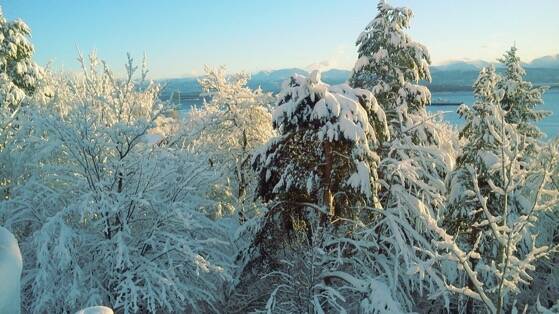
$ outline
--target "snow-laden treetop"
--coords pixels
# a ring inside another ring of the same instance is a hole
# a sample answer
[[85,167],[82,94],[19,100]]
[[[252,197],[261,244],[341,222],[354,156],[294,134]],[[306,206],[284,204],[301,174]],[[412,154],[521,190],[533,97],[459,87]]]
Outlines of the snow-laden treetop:
[[34,49],[29,39],[31,32],[30,28],[22,20],[8,21],[6,20],[0,7],[0,106],[6,105],[14,110],[26,95],[30,95],[35,89],[37,84],[38,79],[42,74],[42,69],[33,62],[32,57]]
[[352,85],[371,89],[374,88],[383,90],[389,88],[386,84],[397,83],[402,86],[407,82],[417,82],[421,80],[431,81],[429,69],[430,56],[426,47],[412,39],[405,31],[409,27],[413,12],[408,8],[393,7],[381,0],[378,5],[378,14],[367,26],[359,36],[356,43],[358,47],[358,59],[354,67],[353,74],[351,81]]
[[[355,193],[356,199],[376,199],[375,174],[378,157],[371,149],[378,142],[376,133],[387,132],[386,117],[371,92],[363,89],[353,88],[346,84],[331,86],[320,81],[319,71],[313,71],[309,77],[295,75],[285,82],[276,107],[272,114],[273,125],[280,135],[267,143],[255,156],[254,163],[260,174],[259,192],[267,201],[283,193],[295,193],[307,200],[312,199],[331,208],[335,207],[333,198],[321,201],[314,198],[325,189],[334,193],[342,190],[346,193]],[[369,115],[374,115],[378,125],[371,125]]]
[[376,142],[375,129],[369,124],[367,112],[374,112],[378,114],[384,119],[384,115],[372,93],[366,90],[357,88],[355,89],[346,84],[331,86],[321,81],[320,71],[314,70],[308,78],[297,74],[283,84],[283,89],[279,96],[280,101],[277,107],[273,112],[273,125],[283,134],[290,131],[295,131],[304,126],[311,124],[317,127],[320,140],[335,141],[343,139],[358,143],[366,143],[370,140]]

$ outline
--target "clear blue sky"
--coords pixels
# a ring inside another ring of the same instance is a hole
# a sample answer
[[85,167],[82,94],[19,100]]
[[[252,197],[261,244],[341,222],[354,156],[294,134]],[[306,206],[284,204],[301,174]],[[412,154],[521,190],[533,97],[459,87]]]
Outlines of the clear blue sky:
[[[54,65],[71,71],[77,68],[76,47],[85,52],[95,49],[99,56],[113,65],[123,67],[126,52],[130,52],[139,60],[145,51],[148,56],[152,77],[157,78],[199,75],[203,65],[227,65],[230,71],[252,71],[289,67],[307,67],[312,64],[323,63],[328,67],[351,68],[356,56],[355,39],[364,27],[376,14],[376,0],[284,0],[278,1],[242,0],[165,0],[158,1],[106,0],[87,1],[69,0],[8,0],[1,3],[7,19],[21,18],[31,26],[33,42],[36,48],[36,60],[42,64],[52,61]],[[411,33],[414,38],[428,46],[435,64],[457,59],[483,59],[492,61],[515,42],[523,59],[527,61],[539,56],[559,53],[559,0],[470,0],[466,1],[428,0],[392,0],[390,4],[410,7],[415,13]]]

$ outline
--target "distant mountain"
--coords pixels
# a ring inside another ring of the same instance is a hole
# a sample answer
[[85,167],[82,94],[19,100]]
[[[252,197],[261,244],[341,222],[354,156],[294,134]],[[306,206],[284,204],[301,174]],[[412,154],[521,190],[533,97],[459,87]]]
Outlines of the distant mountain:
[[431,71],[478,71],[482,68],[491,65],[491,63],[486,61],[480,60],[467,61],[465,60],[454,61],[450,62],[440,65],[431,66]]
[[[478,71],[482,68],[493,64],[497,68],[503,68],[502,64],[498,62],[490,62],[482,60],[456,60],[458,61],[453,61],[440,65],[436,65],[431,67],[432,71]],[[535,59],[528,63],[522,62],[523,66],[527,68],[555,69],[559,69],[559,54],[554,55],[545,56]]]
[[267,71],[262,71],[252,74],[251,79],[253,81],[270,81],[283,80],[289,77],[294,74],[308,75],[308,72],[302,69],[298,68],[285,68],[287,69],[282,69]]
[[250,81],[248,83],[248,87],[254,88],[261,87],[263,90],[276,92],[280,90],[282,83],[291,76],[295,74],[308,75],[308,72],[302,69],[298,68],[290,68],[286,69],[281,69],[269,71],[262,71],[252,74]]
[[[492,64],[497,67],[497,72],[503,73],[504,69],[500,63],[492,63],[482,60],[461,60],[439,65],[431,66],[432,83],[423,82],[433,91],[445,91],[470,90],[481,68]],[[535,59],[528,63],[524,64],[527,72],[526,79],[537,85],[547,85],[554,88],[559,87],[559,54],[551,56],[547,56]],[[309,75],[308,71],[298,68],[288,68],[269,71],[262,71],[252,74],[248,86],[252,88],[261,87],[263,90],[276,93],[281,89],[281,84],[294,74]],[[163,86],[161,99],[169,99],[175,94],[180,93],[180,97],[198,97],[201,91],[196,78],[180,78],[160,81]],[[322,80],[329,84],[338,84],[346,82],[351,74],[351,70],[339,69],[332,69],[322,72]]]
[[559,69],[559,54],[555,54],[557,55],[546,56],[534,59],[529,63],[525,66],[527,67],[536,68],[546,68]]
[[323,81],[329,84],[340,84],[346,82],[349,78],[351,74],[352,71],[348,70],[338,69],[331,69],[321,73],[321,77]]

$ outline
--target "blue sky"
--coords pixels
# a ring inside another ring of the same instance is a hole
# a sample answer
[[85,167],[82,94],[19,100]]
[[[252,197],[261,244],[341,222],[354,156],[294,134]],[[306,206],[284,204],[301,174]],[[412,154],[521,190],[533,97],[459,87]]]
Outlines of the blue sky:
[[[153,1],[140,0],[98,1],[42,0],[9,0],[2,3],[3,10],[8,19],[21,18],[31,26],[37,61],[42,64],[52,61],[55,66],[71,71],[77,68],[76,56],[78,48],[85,52],[95,49],[99,56],[113,66],[123,67],[127,51],[139,60],[145,51],[148,56],[152,77],[160,78],[199,75],[204,65],[226,65],[230,71],[253,71],[290,67],[308,67],[314,64],[323,64],[327,67],[350,68],[356,57],[355,40],[364,27],[376,14],[376,0],[283,0],[279,1],[247,0],[238,1],[230,0],[169,0]],[[410,6],[415,15],[410,32],[415,39],[427,45],[435,64],[458,59],[477,59],[494,60],[515,42],[523,59],[529,61],[536,57],[559,53],[559,0],[470,0],[466,1],[438,0],[392,0],[390,4]]]

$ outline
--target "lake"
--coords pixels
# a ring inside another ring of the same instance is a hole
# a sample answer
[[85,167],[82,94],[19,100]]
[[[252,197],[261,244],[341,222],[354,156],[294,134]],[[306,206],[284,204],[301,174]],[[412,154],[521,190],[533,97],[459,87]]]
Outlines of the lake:
[[[536,123],[542,131],[547,134],[548,139],[559,135],[559,89],[550,89],[544,95],[544,104],[536,107],[540,110],[544,110],[552,112],[550,116]],[[432,96],[433,102],[464,103],[468,105],[472,105],[474,101],[473,93],[469,91],[455,91],[451,92],[432,92]],[[431,112],[442,112],[444,120],[454,125],[459,126],[463,124],[464,120],[459,117],[457,113],[458,106],[429,106],[428,109]],[[193,94],[180,99],[180,109],[183,113],[189,110],[193,106],[202,106],[202,98]]]

